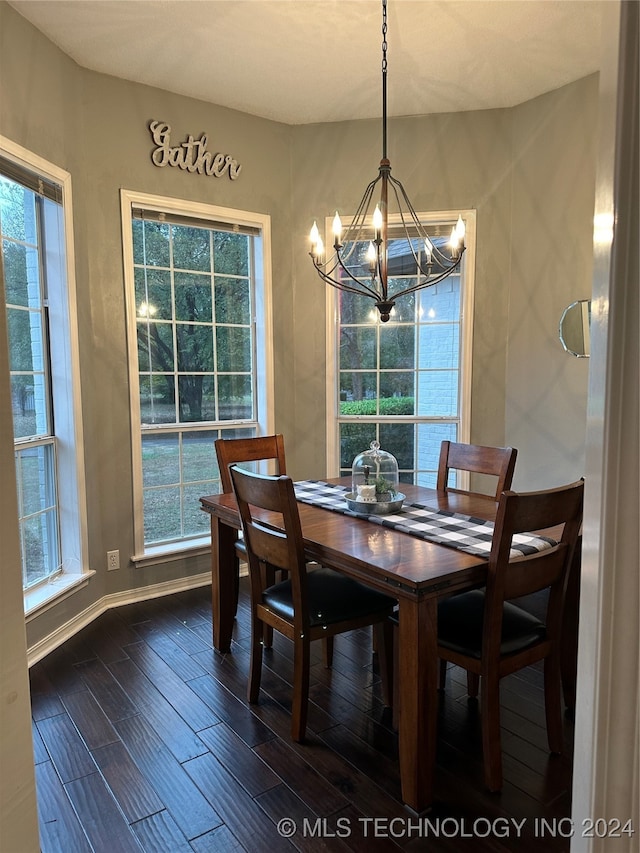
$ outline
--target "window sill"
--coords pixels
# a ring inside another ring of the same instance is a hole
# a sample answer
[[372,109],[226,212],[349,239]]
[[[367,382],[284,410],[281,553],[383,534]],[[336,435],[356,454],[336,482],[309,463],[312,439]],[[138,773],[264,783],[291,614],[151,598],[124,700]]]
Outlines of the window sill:
[[[180,548],[180,550],[175,550],[175,546],[159,546],[155,548],[149,548],[145,554],[131,557],[131,560],[134,564],[136,568],[141,568],[184,558],[205,555],[210,555],[211,547],[210,537],[204,537],[195,541],[189,546]],[[248,567],[245,561],[241,561],[240,566],[239,573],[241,577],[248,575]]]
[[54,606],[80,589],[88,585],[90,579],[96,574],[92,569],[81,574],[73,574],[65,573],[24,593],[24,606],[25,618],[27,623],[37,616]]
[[188,545],[183,543],[173,543],[169,545],[162,545],[148,548],[143,554],[131,556],[131,560],[136,568],[141,568],[167,562],[210,554],[211,546],[210,536],[205,536],[190,541]]

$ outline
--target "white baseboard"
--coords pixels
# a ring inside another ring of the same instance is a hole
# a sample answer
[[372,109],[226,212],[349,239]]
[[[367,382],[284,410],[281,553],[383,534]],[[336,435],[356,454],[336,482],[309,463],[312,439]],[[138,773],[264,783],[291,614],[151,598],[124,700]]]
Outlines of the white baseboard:
[[27,654],[29,667],[41,660],[93,621],[103,613],[112,608],[173,594],[195,588],[205,586],[211,583],[211,571],[197,575],[108,595],[99,600],[28,649]]

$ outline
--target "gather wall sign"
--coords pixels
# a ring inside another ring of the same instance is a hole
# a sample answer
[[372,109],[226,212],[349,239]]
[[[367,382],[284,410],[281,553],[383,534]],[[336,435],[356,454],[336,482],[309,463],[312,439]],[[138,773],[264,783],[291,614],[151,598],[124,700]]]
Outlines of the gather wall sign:
[[197,140],[190,134],[185,141],[173,147],[171,145],[171,127],[168,123],[154,120],[149,123],[149,129],[156,147],[152,151],[151,157],[152,161],[157,167],[174,166],[186,171],[216,177],[223,177],[226,173],[231,180],[235,180],[240,173],[242,166],[230,155],[212,152],[207,150],[208,137],[204,132]]

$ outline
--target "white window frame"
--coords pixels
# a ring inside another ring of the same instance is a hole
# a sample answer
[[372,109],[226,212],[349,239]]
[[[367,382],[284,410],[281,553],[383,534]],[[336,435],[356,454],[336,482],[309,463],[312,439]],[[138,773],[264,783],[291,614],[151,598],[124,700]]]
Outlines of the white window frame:
[[[193,217],[220,223],[236,224],[259,229],[261,233],[261,251],[255,253],[255,345],[256,399],[257,421],[246,422],[247,427],[256,424],[258,434],[271,434],[274,430],[274,386],[272,317],[271,254],[271,224],[269,215],[210,205],[203,203],[121,189],[121,214],[126,302],[131,423],[133,493],[134,505],[134,555],[130,558],[137,567],[163,562],[168,558],[176,558],[186,554],[205,553],[210,546],[210,535],[165,544],[144,546],[144,527],[140,407],[132,227],[132,209],[144,207],[157,212]],[[214,430],[219,422],[212,422]]]
[[56,183],[62,188],[63,200],[62,214],[64,234],[48,233],[48,251],[59,252],[62,257],[58,265],[64,270],[64,275],[48,277],[48,283],[52,398],[55,415],[55,446],[61,561],[61,572],[24,592],[25,618],[29,621],[77,589],[86,585],[95,571],[89,570],[83,431],[81,402],[73,221],[71,174],[1,135],[0,154],[24,168]]
[[[419,221],[426,226],[450,221],[455,223],[460,214],[465,224],[465,240],[466,250],[464,254],[465,276],[461,307],[460,372],[458,430],[458,442],[470,441],[473,331],[476,241],[476,210],[469,209],[460,211],[438,211],[417,213]],[[338,295],[336,288],[326,286],[326,360],[327,374],[326,397],[327,427],[327,477],[339,477],[340,459],[338,394],[339,368],[339,343],[337,331],[339,322]],[[331,246],[333,242],[333,217],[325,217],[325,246]],[[458,488],[469,489],[469,472],[458,472]],[[401,421],[408,423],[429,423],[431,419],[420,416],[404,416]],[[400,215],[389,216],[389,224],[401,224]],[[363,421],[381,421],[380,417],[362,417]]]

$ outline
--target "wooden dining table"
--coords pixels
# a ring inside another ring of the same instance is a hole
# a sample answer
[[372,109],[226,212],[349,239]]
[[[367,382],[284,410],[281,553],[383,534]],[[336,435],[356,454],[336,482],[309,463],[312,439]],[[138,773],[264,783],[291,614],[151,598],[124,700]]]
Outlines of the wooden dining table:
[[[425,812],[432,802],[436,741],[438,670],[437,651],[437,604],[439,598],[484,584],[487,560],[365,519],[298,502],[307,558],[348,575],[397,599],[399,604],[399,647],[397,676],[399,761],[402,799],[406,806],[418,814]],[[240,522],[234,494],[219,494],[200,498],[201,506],[211,516],[211,556],[214,647],[221,652],[230,651],[237,596],[238,561],[235,549]],[[432,509],[450,511],[486,520],[495,520],[497,502],[486,496],[450,491],[445,492],[401,483],[406,502],[418,502]],[[332,479],[324,482],[349,485],[349,480]]]

